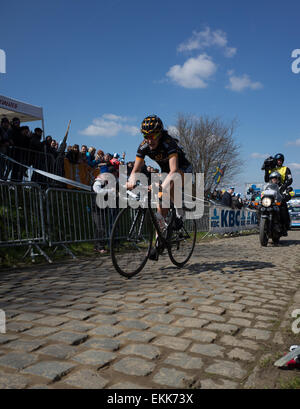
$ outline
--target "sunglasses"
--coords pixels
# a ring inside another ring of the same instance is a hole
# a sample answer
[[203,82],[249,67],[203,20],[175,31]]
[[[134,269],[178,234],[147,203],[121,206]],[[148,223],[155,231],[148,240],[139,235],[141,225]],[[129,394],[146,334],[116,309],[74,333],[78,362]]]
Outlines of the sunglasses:
[[144,139],[155,140],[162,134],[159,132],[156,133],[148,134],[149,135],[144,135]]

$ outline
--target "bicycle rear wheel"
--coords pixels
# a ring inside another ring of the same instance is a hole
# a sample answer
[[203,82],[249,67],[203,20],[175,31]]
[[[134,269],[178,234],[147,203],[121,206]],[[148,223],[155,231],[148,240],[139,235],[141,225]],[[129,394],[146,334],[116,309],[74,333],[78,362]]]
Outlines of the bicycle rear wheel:
[[168,244],[168,251],[170,259],[172,263],[179,267],[183,267],[188,261],[192,255],[195,246],[197,233],[197,228],[195,220],[182,220],[182,227],[176,226],[175,215],[174,215],[170,227],[169,225]]
[[147,261],[152,244],[153,236],[153,226],[148,209],[143,209],[141,208],[135,209],[128,207],[121,210],[113,226],[110,241],[110,248],[112,261],[115,268],[121,275],[130,278],[140,272],[143,268]]

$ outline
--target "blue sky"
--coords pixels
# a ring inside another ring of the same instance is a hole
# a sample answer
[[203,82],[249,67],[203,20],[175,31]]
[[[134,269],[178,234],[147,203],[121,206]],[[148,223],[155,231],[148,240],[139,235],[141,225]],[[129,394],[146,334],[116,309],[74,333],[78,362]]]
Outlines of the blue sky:
[[236,185],[240,191],[245,182],[262,182],[261,164],[267,154],[284,153],[295,179],[293,186],[300,189],[300,120],[299,111],[300,75],[292,72],[292,51],[300,47],[300,28],[299,24],[300,4],[296,1],[274,2],[270,0],[245,2],[238,1],[160,0],[146,0],[48,1],[27,0],[2,4],[0,47],[6,54],[6,74],[0,74],[0,94],[44,107],[46,133],[59,140],[63,137],[70,118],[71,124],[69,143],[85,144],[110,152],[126,152],[128,160],[133,159],[141,137],[137,131],[144,116],[155,113],[161,117],[166,127],[174,127],[178,112],[196,115],[219,116],[226,122],[236,118],[239,124],[236,134],[244,164],[241,174],[236,177]]

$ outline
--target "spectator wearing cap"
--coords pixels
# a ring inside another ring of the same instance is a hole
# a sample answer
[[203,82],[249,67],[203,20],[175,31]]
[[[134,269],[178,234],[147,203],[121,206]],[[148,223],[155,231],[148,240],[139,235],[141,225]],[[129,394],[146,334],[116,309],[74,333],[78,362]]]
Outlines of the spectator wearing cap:
[[227,190],[229,191],[225,191],[222,197],[221,204],[224,206],[232,208],[233,205],[232,200],[232,196],[234,192],[234,187],[231,187]]
[[120,155],[118,153],[114,153],[113,157],[114,158],[110,159],[110,162],[114,169],[114,173],[118,176],[119,172],[120,161],[119,160]]

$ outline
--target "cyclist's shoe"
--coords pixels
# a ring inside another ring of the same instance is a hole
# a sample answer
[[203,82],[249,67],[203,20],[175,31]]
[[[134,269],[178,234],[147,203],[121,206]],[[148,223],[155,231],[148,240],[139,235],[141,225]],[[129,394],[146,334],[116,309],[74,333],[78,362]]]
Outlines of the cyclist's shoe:
[[176,217],[174,221],[174,230],[180,230],[183,226],[183,221],[182,217]]
[[149,259],[152,260],[157,261],[159,257],[159,252],[157,247],[152,247],[154,248],[151,248],[149,256]]

